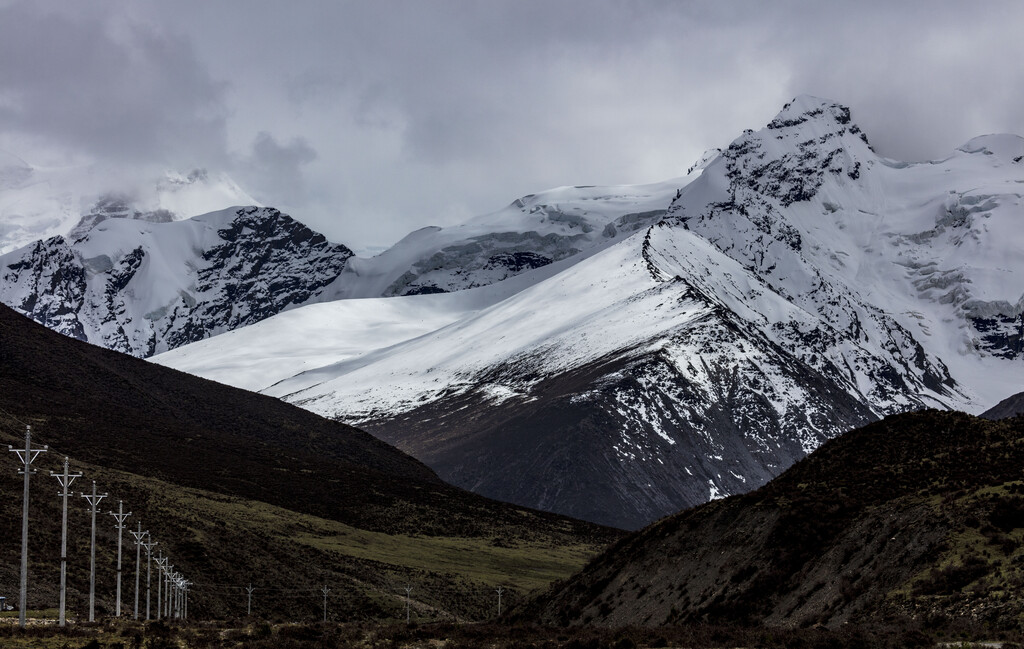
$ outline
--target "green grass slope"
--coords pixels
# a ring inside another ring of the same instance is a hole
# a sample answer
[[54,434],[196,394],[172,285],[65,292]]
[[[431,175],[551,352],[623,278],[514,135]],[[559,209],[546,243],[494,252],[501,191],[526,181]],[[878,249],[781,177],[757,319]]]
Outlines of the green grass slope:
[[[0,306],[0,443],[22,444],[24,424],[32,424],[36,445],[49,444],[53,451],[39,456],[32,488],[31,606],[54,607],[58,580],[60,516],[57,481],[47,475],[67,454],[86,477],[73,486],[87,490],[91,479],[112,496],[102,504],[109,511],[120,498],[142,523],[196,585],[193,611],[200,615],[221,616],[244,613],[243,585],[254,584],[265,614],[300,618],[321,614],[320,584],[330,585],[333,615],[367,618],[397,615],[405,604],[397,597],[407,583],[413,587],[415,604],[424,617],[487,617],[493,605],[495,586],[504,586],[511,601],[579,568],[589,556],[620,535],[614,530],[492,501],[447,485],[421,463],[365,433],[269,398],[225,386],[59,336]],[[0,594],[16,600],[20,546],[21,482],[14,453],[0,455]],[[74,497],[70,512],[69,579],[72,605],[80,612],[88,589],[88,520],[82,498]],[[103,515],[99,523],[97,592],[102,613],[113,611],[116,539],[111,516]],[[125,547],[124,598],[134,597],[134,548]]]
[[960,413],[927,411],[888,418],[833,440],[757,492],[712,502],[667,518],[615,544],[578,574],[525,606],[521,617],[553,624],[657,625],[699,622],[789,627],[819,625],[837,629],[847,623],[885,624],[913,618],[937,629],[966,621],[992,629],[1021,629],[1024,607],[1024,418],[993,422]]

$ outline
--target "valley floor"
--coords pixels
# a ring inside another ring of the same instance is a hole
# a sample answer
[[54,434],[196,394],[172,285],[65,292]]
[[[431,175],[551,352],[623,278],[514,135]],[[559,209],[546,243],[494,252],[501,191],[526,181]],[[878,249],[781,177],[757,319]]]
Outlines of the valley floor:
[[911,649],[917,647],[994,647],[1005,649],[1020,647],[1024,636],[1004,634],[994,638],[980,629],[967,628],[951,631],[935,631],[915,622],[905,626],[879,627],[847,626],[839,630],[760,628],[696,625],[647,629],[611,629],[591,627],[559,628],[491,623],[486,624],[416,623],[369,624],[237,622],[172,625],[157,621],[145,623],[109,620],[92,624],[72,624],[62,630],[50,624],[31,625],[25,630],[17,629],[16,619],[0,621],[0,645],[6,649],[73,649],[134,648],[159,649],[185,647],[192,649],[296,649],[311,648],[412,649],[421,647],[435,649],[626,649],[674,647],[696,649],[756,647],[760,649],[809,648],[843,649],[848,648]]

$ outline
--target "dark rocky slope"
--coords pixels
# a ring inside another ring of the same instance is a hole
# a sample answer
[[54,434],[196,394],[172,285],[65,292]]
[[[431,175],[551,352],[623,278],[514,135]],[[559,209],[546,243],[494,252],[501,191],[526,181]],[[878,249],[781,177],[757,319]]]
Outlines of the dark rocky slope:
[[533,602],[522,615],[561,625],[649,626],[693,622],[781,626],[840,625],[847,623],[917,617],[936,627],[955,619],[969,619],[992,628],[1016,628],[1024,603],[1019,590],[1024,581],[1024,421],[991,422],[959,413],[924,411],[891,417],[833,440],[766,486],[749,494],[718,500],[659,521],[613,546],[576,576]]
[[983,418],[995,420],[1005,419],[1019,416],[1024,414],[1024,392],[1008,397],[980,415]]

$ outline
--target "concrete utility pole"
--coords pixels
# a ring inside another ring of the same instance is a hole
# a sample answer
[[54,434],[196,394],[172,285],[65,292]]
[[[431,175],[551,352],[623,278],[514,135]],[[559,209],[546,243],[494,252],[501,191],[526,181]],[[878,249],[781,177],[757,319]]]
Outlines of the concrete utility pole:
[[173,596],[172,617],[179,618],[183,618],[183,604],[185,581],[183,577],[177,573],[173,573],[171,576],[173,587]]
[[165,571],[165,576],[164,578],[166,590],[165,597],[165,614],[168,618],[173,617],[172,599],[173,589],[174,587],[173,578],[176,573],[172,570],[175,566],[168,564]]
[[500,618],[501,614],[501,601],[502,595],[504,590],[503,587],[499,587],[496,591],[498,596],[497,617]]
[[116,586],[116,604],[115,613],[116,617],[120,617],[121,613],[122,554],[122,547],[123,531],[125,528],[124,521],[133,514],[123,512],[123,501],[119,501],[119,508],[117,513],[107,512],[114,517],[117,522],[115,527],[118,531],[117,577]]
[[172,576],[172,581],[174,589],[173,596],[172,617],[181,618],[182,614],[182,576],[175,572]]
[[248,595],[247,612],[247,617],[251,616],[251,611],[252,595],[255,589],[253,587],[251,583],[246,589]]
[[183,607],[182,618],[187,620],[188,614],[188,601],[189,587],[193,584],[187,580],[182,580],[182,593]]
[[157,592],[158,596],[156,610],[156,619],[160,620],[163,610],[162,598],[163,590],[163,583],[162,579],[164,574],[164,568],[166,567],[168,559],[164,558],[161,551],[155,560],[158,568],[158,585]]
[[151,609],[150,605],[151,599],[151,567],[152,563],[151,558],[153,548],[159,543],[152,540],[150,535],[150,541],[142,544],[145,548],[147,552],[147,571],[146,594],[146,619],[147,621],[151,619],[150,613]]
[[140,559],[141,547],[143,544],[143,540],[150,532],[141,530],[141,520],[138,524],[138,531],[130,531],[135,539],[135,543],[137,550],[135,592],[134,619],[138,621],[139,615],[140,576]]
[[92,518],[91,541],[90,578],[89,622],[94,622],[95,588],[95,562],[96,540],[96,516],[98,505],[108,494],[96,494],[96,482],[92,481],[92,494],[79,493],[82,497],[86,498],[90,505]]
[[412,590],[411,586],[407,585],[405,588],[406,594],[406,606],[407,620],[407,624],[409,624],[411,619],[410,608],[410,597]]
[[22,529],[21,578],[19,604],[19,627],[24,628],[26,623],[27,582],[28,568],[28,527],[29,489],[30,475],[36,472],[29,467],[40,453],[48,451],[48,446],[33,449],[31,445],[31,427],[26,425],[25,444],[25,449],[16,449],[8,445],[10,451],[16,453],[25,467],[17,472],[24,474],[23,516]]
[[177,618],[175,607],[176,607],[177,585],[178,573],[169,570],[166,576],[166,583],[168,587],[167,600],[167,618]]
[[323,594],[323,622],[327,623],[327,596],[331,589],[325,585],[320,589]]
[[75,474],[69,473],[69,459],[65,456],[63,474],[50,472],[50,475],[57,478],[62,488],[62,492],[57,494],[63,498],[61,558],[59,615],[59,626],[64,627],[66,623],[66,575],[67,553],[67,510],[68,498],[71,494],[69,488],[76,478],[83,476],[79,473]]

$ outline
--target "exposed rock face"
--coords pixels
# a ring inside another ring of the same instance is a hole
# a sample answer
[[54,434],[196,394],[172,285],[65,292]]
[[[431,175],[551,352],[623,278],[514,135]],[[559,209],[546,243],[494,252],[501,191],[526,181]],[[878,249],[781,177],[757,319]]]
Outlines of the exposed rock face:
[[17,296],[16,300],[4,299],[12,307],[47,327],[72,337],[84,340],[86,335],[78,316],[85,299],[86,287],[85,270],[63,238],[55,237],[31,245],[21,250],[16,259],[11,259],[3,270],[3,280],[6,285],[5,295]]
[[324,237],[275,209],[250,207],[232,209],[183,221],[157,223],[107,214],[72,243],[59,236],[0,257],[0,298],[16,310],[61,333],[115,350],[144,357],[251,323],[316,298],[341,272],[352,253],[346,246],[328,243]]

